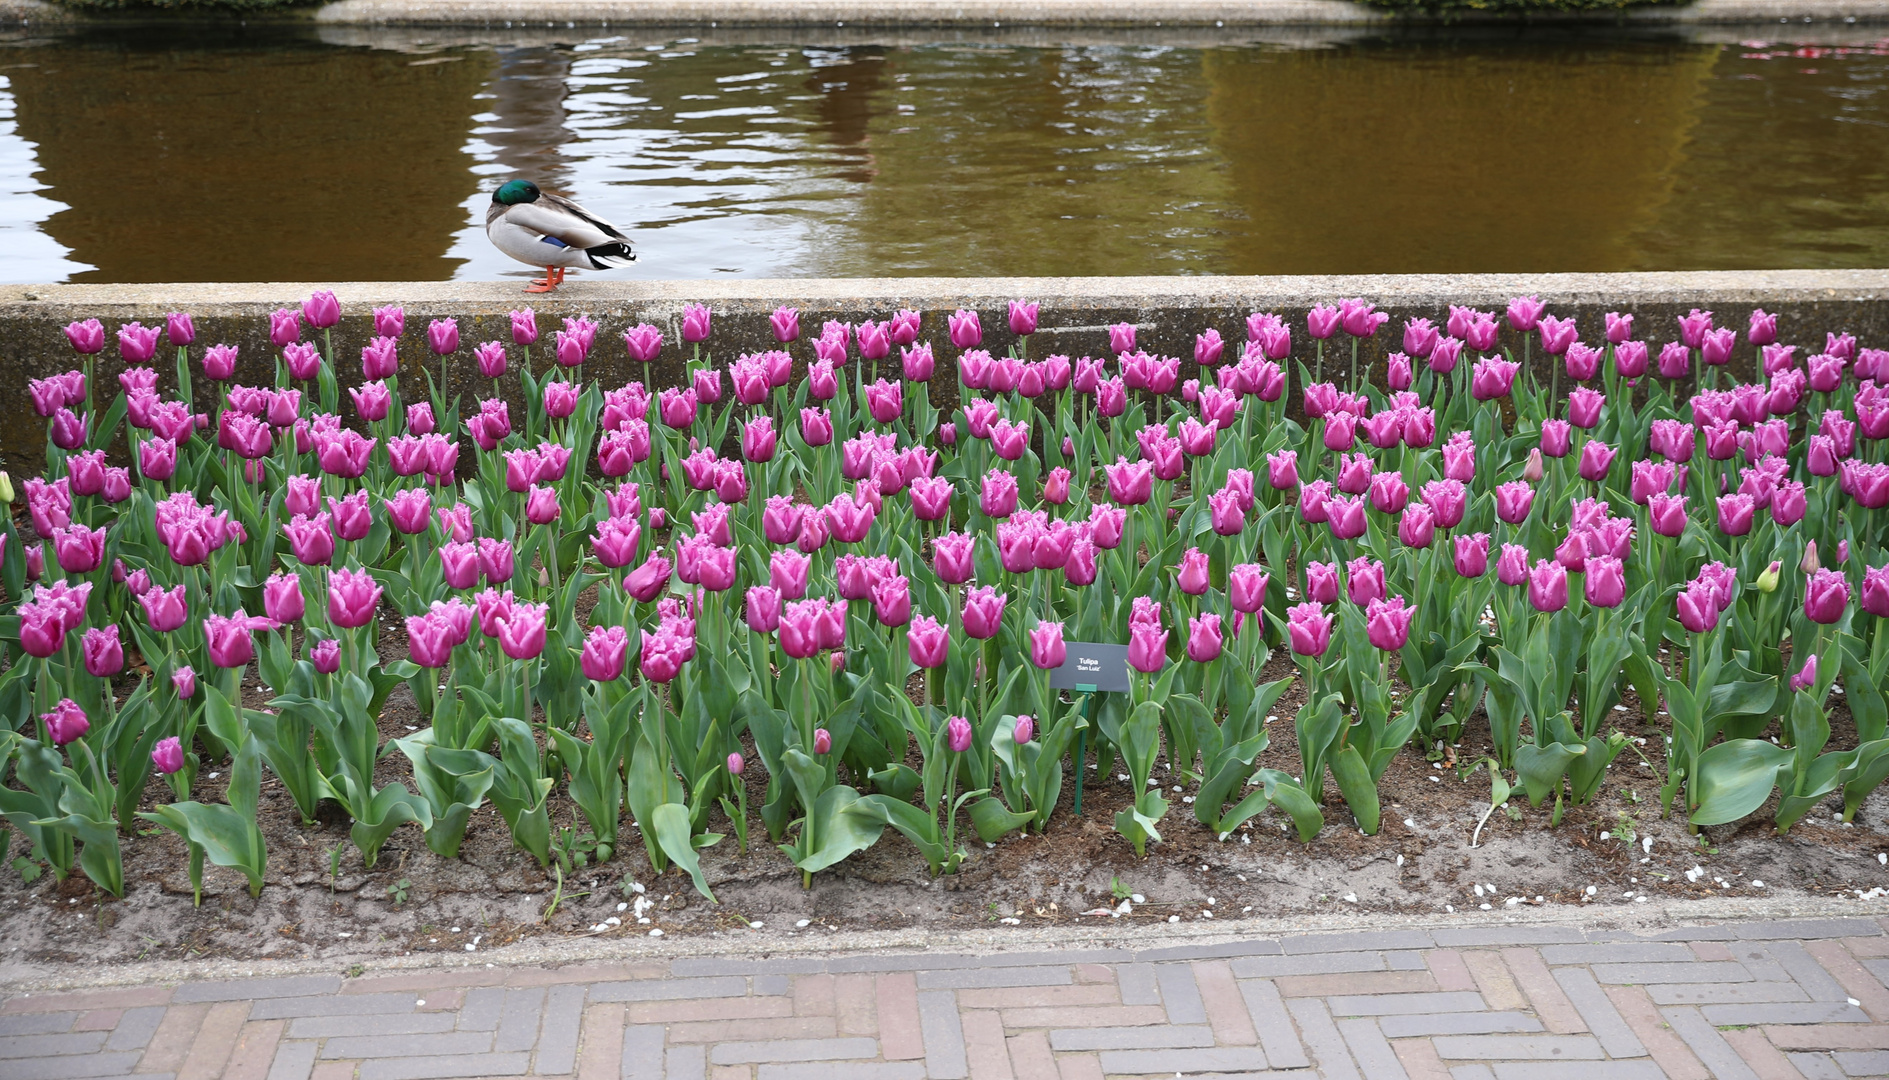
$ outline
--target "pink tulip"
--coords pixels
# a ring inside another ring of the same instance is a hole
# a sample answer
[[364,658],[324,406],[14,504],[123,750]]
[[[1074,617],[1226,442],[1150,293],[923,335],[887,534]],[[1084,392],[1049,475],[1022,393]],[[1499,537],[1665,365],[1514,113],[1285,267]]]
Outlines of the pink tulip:
[[999,632],[1008,596],[998,592],[992,585],[968,589],[963,602],[962,618],[965,631],[970,637],[982,640],[995,636]]
[[1755,514],[1756,504],[1752,496],[1743,493],[1717,497],[1718,522],[1721,532],[1728,536],[1743,536],[1750,532]]
[[1415,612],[1414,608],[1406,607],[1404,598],[1399,596],[1394,598],[1373,600],[1367,607],[1366,618],[1367,637],[1373,646],[1385,652],[1394,652],[1402,648],[1408,640],[1411,625]]
[[1837,622],[1842,616],[1850,601],[1850,586],[1842,573],[1828,569],[1820,569],[1808,579],[1805,588],[1804,613],[1813,622],[1826,625]]
[[1683,344],[1690,349],[1700,348],[1707,332],[1712,326],[1713,312],[1693,308],[1689,314],[1678,318]]
[[1497,578],[1503,585],[1516,586],[1529,581],[1529,552],[1525,546],[1505,543],[1502,548],[1497,561]]
[[1287,634],[1291,649],[1295,654],[1315,658],[1322,657],[1329,647],[1332,635],[1333,619],[1324,613],[1322,605],[1318,603],[1304,603],[1288,609]]
[[914,665],[923,668],[935,668],[943,666],[946,659],[949,641],[946,629],[938,620],[925,616],[917,616],[910,625],[907,634],[909,658]]
[[1467,578],[1479,578],[1486,572],[1491,538],[1486,532],[1466,535],[1459,535],[1452,538],[1454,566],[1459,576]]
[[109,678],[120,673],[126,665],[117,623],[107,627],[88,629],[81,638],[82,662],[87,673],[95,677]]
[[611,682],[619,678],[624,671],[629,641],[623,626],[606,626],[593,626],[587,636],[580,658],[580,667],[586,678],[601,682]]
[[1369,483],[1369,494],[1372,507],[1380,513],[1389,514],[1401,513],[1408,501],[1409,490],[1399,472],[1382,472],[1372,476]]
[[658,683],[667,683],[673,680],[692,653],[693,641],[662,629],[654,635],[642,630],[642,644],[639,667],[645,678]]
[[1177,573],[1176,585],[1184,594],[1196,596],[1203,595],[1210,585],[1209,570],[1209,562],[1206,555],[1197,548],[1189,548],[1183,557]]
[[183,586],[179,585],[167,590],[154,587],[137,598],[145,610],[148,624],[153,631],[164,633],[177,629],[186,621],[187,613]]
[[1568,423],[1585,430],[1594,428],[1599,422],[1606,397],[1598,391],[1585,387],[1577,387],[1570,392],[1568,404]]
[[284,308],[273,311],[270,316],[270,336],[272,344],[279,349],[299,340],[301,316],[295,309]]
[[328,612],[330,621],[339,628],[351,629],[367,625],[372,619],[381,597],[382,589],[367,571],[338,568],[330,571]]
[[1644,374],[1647,368],[1649,352],[1645,342],[1628,340],[1617,343],[1614,350],[1615,370],[1620,377],[1628,379],[1637,378]]
[[83,710],[71,698],[62,698],[51,712],[39,714],[47,736],[55,746],[63,747],[84,736],[89,730],[89,721]]
[[1334,497],[1327,504],[1327,523],[1333,536],[1341,540],[1351,540],[1363,535],[1367,527],[1363,497]]
[[1559,319],[1553,316],[1543,315],[1539,320],[1536,327],[1540,335],[1542,348],[1545,354],[1557,356],[1567,353],[1577,340],[1577,329],[1574,319]]
[[1224,638],[1221,625],[1221,616],[1215,613],[1205,613],[1189,619],[1189,636],[1185,647],[1188,658],[1196,663],[1210,663],[1222,654]]
[[1519,363],[1485,356],[1472,367],[1471,394],[1477,400],[1489,400],[1508,396],[1511,392],[1516,375],[1520,367]]
[[1128,651],[1128,663],[1138,671],[1149,674],[1159,671],[1165,664],[1168,632],[1154,623],[1136,623],[1130,625],[1130,641]]
[[1566,606],[1568,597],[1567,582],[1567,571],[1560,563],[1540,559],[1530,571],[1528,596],[1531,604],[1538,612],[1557,612]]
[[954,347],[961,350],[974,348],[981,344],[982,338],[981,324],[977,312],[960,309],[948,317],[948,337]]
[[1512,329],[1525,333],[1535,330],[1543,315],[1545,308],[1537,295],[1510,298],[1507,307],[1507,321]]
[[1889,565],[1881,567],[1866,568],[1859,598],[1860,607],[1865,611],[1880,618],[1889,618]]
[[1336,602],[1340,588],[1336,562],[1321,563],[1316,561],[1307,563],[1305,574],[1305,599],[1321,604]]
[[1619,559],[1604,555],[1595,555],[1587,559],[1584,577],[1585,595],[1589,604],[1605,608],[1617,607],[1624,600],[1625,590],[1623,563]]
[[1386,572],[1383,563],[1361,556],[1347,563],[1347,590],[1350,601],[1360,607],[1366,607],[1372,600],[1381,599],[1387,595]]
[[1662,494],[1653,494],[1648,498],[1649,525],[1656,534],[1669,537],[1677,537],[1683,533],[1687,522],[1686,509],[1687,497]]
[[1040,621],[1030,632],[1031,659],[1035,667],[1045,670],[1061,667],[1066,660],[1067,652],[1064,636],[1064,624],[1059,622]]
[[533,659],[541,654],[546,644],[548,605],[519,602],[514,605],[509,615],[498,620],[498,638],[501,649],[507,657],[517,660]]
[[173,736],[158,741],[154,747],[151,755],[153,766],[159,774],[168,776],[183,770],[185,763],[185,757],[180,738]]
[[745,621],[752,632],[763,634],[774,632],[779,626],[782,613],[782,596],[779,590],[770,586],[757,586],[748,588],[745,599]]
[[1436,523],[1433,513],[1427,505],[1420,503],[1412,503],[1403,510],[1399,523],[1399,539],[1405,546],[1415,548],[1428,548],[1433,541]]
[[1578,473],[1585,479],[1596,482],[1604,480],[1607,476],[1616,451],[1604,443],[1594,440],[1583,444]]
[[291,573],[277,573],[268,578],[263,587],[263,598],[265,614],[269,619],[284,625],[299,621],[305,613],[305,605],[299,576]]
[[1230,605],[1238,612],[1250,614],[1258,611],[1263,607],[1265,594],[1270,578],[1261,565],[1250,563],[1237,565],[1230,569],[1228,587]]
[[1685,377],[1689,371],[1691,355],[1687,346],[1679,342],[1669,342],[1662,347],[1658,357],[1658,371],[1660,376],[1670,380],[1674,380]]
[[1748,338],[1754,346],[1764,346],[1772,344],[1777,338],[1777,315],[1767,313],[1760,307],[1752,311],[1749,318]]
[[1105,503],[1097,503],[1092,505],[1089,523],[1089,534],[1096,547],[1106,550],[1112,550],[1119,546],[1123,539],[1127,514],[1125,509]]

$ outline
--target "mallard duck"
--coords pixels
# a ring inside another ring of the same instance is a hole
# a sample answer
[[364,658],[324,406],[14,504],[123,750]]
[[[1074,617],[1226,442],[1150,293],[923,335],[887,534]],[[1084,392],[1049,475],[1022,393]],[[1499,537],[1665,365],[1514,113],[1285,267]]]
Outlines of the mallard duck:
[[550,292],[563,282],[567,268],[605,269],[626,266],[637,261],[628,239],[620,230],[562,196],[545,193],[529,180],[514,179],[500,186],[494,193],[486,218],[487,236],[500,251],[521,262],[546,268],[546,278],[533,280],[524,291],[532,293]]

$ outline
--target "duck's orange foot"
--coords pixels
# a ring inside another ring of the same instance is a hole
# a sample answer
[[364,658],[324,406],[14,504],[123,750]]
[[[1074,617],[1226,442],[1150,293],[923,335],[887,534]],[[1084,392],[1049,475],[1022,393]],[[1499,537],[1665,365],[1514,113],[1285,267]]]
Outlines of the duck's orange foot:
[[546,267],[546,277],[542,279],[533,279],[524,291],[528,293],[547,293],[554,290],[561,283],[563,275],[557,269]]

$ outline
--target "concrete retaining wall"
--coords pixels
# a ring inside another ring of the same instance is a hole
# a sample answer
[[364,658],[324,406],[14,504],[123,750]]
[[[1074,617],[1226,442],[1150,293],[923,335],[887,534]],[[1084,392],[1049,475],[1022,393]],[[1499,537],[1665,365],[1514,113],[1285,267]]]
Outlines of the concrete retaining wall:
[[[1500,311],[1511,295],[1539,293],[1554,314],[1575,317],[1585,340],[1600,341],[1606,311],[1634,312],[1638,335],[1656,344],[1676,337],[1675,317],[1695,307],[1714,310],[1721,324],[1743,328],[1751,307],[1779,312],[1781,340],[1820,349],[1825,331],[1853,332],[1865,346],[1889,345],[1889,270],[1603,274],[1019,279],[821,279],[610,282],[599,277],[574,282],[550,297],[525,295],[515,283],[304,283],[0,286],[0,331],[7,381],[20,405],[20,425],[0,425],[0,452],[14,471],[37,468],[44,432],[25,407],[24,380],[73,367],[74,357],[60,329],[69,321],[97,316],[111,329],[134,318],[161,325],[165,311],[189,310],[199,330],[195,356],[210,342],[238,344],[244,361],[239,380],[269,381],[274,367],[266,329],[271,310],[296,304],[316,288],[334,288],[345,313],[334,334],[344,385],[359,382],[358,348],[371,336],[372,307],[401,303],[409,321],[401,352],[410,395],[421,392],[420,364],[439,368],[424,346],[424,328],[431,318],[457,317],[464,345],[452,365],[452,392],[490,394],[489,384],[476,379],[469,348],[480,340],[508,339],[508,311],[528,304],[538,310],[546,341],[562,316],[589,315],[604,326],[587,375],[618,384],[633,375],[617,335],[638,320],[663,325],[669,345],[655,375],[659,386],[673,383],[684,352],[678,347],[681,310],[689,302],[707,303],[715,313],[712,355],[723,364],[741,353],[776,347],[766,317],[782,304],[800,308],[803,339],[794,352],[803,361],[823,319],[881,319],[902,306],[923,312],[923,335],[949,361],[945,317],[960,306],[981,313],[987,347],[1000,354],[1014,341],[1005,324],[1006,301],[1021,297],[1041,304],[1041,327],[1030,353],[1104,354],[1109,323],[1134,321],[1142,347],[1191,361],[1194,335],[1212,325],[1237,348],[1249,311],[1278,311],[1294,328],[1295,356],[1312,356],[1303,316],[1313,304],[1361,295],[1391,313],[1392,321],[1363,352],[1375,364],[1399,344],[1402,320],[1426,316],[1440,323],[1453,303]],[[116,377],[116,346],[102,354],[101,381]],[[1740,346],[1733,365],[1748,374],[1754,359],[1750,346]],[[933,390],[934,402],[950,402],[948,373]]]

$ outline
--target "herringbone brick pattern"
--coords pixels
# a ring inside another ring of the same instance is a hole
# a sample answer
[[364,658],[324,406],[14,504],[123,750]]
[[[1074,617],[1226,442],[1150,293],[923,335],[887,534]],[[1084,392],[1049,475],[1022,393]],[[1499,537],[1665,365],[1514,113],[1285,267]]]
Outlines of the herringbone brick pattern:
[[1700,926],[1644,935],[1527,925],[1311,935],[1142,951],[834,956],[763,960],[732,957],[543,968],[446,968],[349,979],[319,975],[13,996],[0,1003],[0,1080],[127,1076],[150,1080],[405,1080],[529,1076],[616,1080],[1095,1080],[1105,1077],[1296,1076],[1329,1080],[1802,1080],[1889,1075],[1889,937],[1879,921],[1861,918]]

